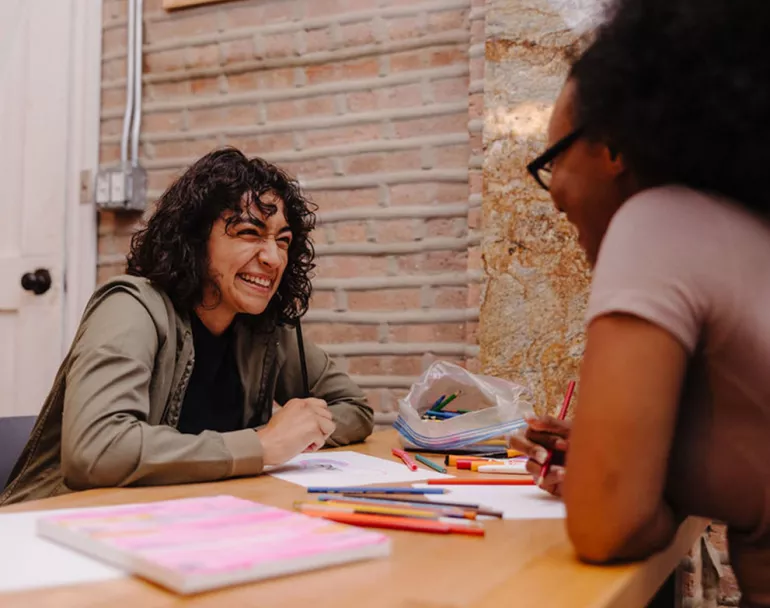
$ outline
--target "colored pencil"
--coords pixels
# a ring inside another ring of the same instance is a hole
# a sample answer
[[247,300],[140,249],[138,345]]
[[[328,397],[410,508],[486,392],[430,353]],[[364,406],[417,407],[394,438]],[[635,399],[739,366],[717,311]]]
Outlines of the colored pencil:
[[[575,381],[570,381],[558,418],[560,420],[565,420],[575,386]],[[550,450],[541,468],[540,474],[537,481],[537,486],[540,487],[550,470],[551,463],[553,458],[553,453]]]
[[470,509],[464,509],[459,507],[434,504],[429,501],[421,502],[381,499],[365,497],[352,497],[344,495],[319,495],[318,500],[322,502],[334,504],[369,505],[402,508],[407,508],[431,511],[442,517],[451,517],[467,519],[476,519],[477,511]]
[[354,513],[363,513],[396,516],[433,519],[437,519],[441,516],[434,510],[425,509],[414,507],[402,507],[394,505],[389,506],[370,504],[354,504],[328,501],[324,502],[310,502],[296,501],[294,504],[295,509],[304,510],[326,510],[347,512]]
[[432,533],[449,534],[453,533],[480,536],[484,536],[485,532],[482,527],[469,527],[461,525],[454,525],[441,521],[414,518],[352,513],[324,511],[314,511],[309,509],[302,511],[308,515],[319,517],[342,523],[365,527],[370,527],[409,531],[416,531]]
[[451,402],[456,399],[458,395],[457,393],[454,393],[451,395],[443,401],[437,406],[435,407],[435,411],[439,411],[440,412]]
[[415,459],[427,466],[440,473],[447,473],[447,469],[443,466],[439,465],[419,454],[415,454]]
[[429,418],[433,418],[442,420],[455,418],[456,417],[462,415],[462,414],[455,412],[433,411],[429,411],[424,415]]
[[307,488],[308,493],[346,493],[369,494],[373,493],[390,494],[413,494],[417,495],[424,494],[445,494],[446,490],[439,488],[424,488],[402,487],[371,487],[367,486],[359,487],[355,486],[345,487],[326,487],[319,486]]
[[534,481],[531,477],[511,479],[479,479],[474,477],[474,478],[433,479],[426,480],[426,483],[430,485],[534,485]]
[[428,411],[435,411],[438,407],[443,401],[446,397],[446,395],[441,395],[432,405],[429,409]]
[[[436,501],[423,498],[422,499],[409,497],[411,498],[405,499],[411,504],[418,504],[416,505],[427,504],[441,506],[452,506],[475,511],[480,515],[502,518],[502,512],[493,510],[477,504]],[[377,500],[388,501],[398,501],[402,499],[389,496],[379,496]],[[350,495],[351,498],[355,498],[355,495]],[[369,495],[364,495],[368,497]]]
[[412,471],[417,471],[418,467],[416,463],[412,459],[405,451],[397,448],[393,448],[391,453],[401,459],[406,466]]

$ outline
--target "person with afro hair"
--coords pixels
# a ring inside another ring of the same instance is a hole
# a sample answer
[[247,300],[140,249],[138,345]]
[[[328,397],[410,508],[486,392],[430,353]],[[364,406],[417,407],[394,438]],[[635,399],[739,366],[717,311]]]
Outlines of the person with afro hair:
[[597,563],[643,559],[668,546],[685,517],[700,516],[727,523],[730,554],[745,608],[770,606],[770,190],[770,61],[766,50],[770,25],[770,3],[759,0],[613,0],[586,50],[576,60],[553,110],[548,130],[548,149],[527,168],[573,225],[594,271],[587,314],[587,342],[579,380],[579,396],[572,422],[535,417],[524,435],[513,440],[530,454],[529,469],[537,478],[548,450],[555,450],[554,465],[540,486],[566,500],[568,533],[579,557]]

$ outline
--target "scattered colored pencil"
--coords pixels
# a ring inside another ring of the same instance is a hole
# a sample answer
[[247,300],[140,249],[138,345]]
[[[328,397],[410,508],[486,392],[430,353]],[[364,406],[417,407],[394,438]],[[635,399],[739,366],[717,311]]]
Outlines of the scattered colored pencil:
[[391,453],[401,459],[406,466],[412,471],[417,471],[418,467],[412,458],[403,450],[397,448],[393,448]]
[[[393,501],[406,500],[411,503],[418,504],[427,504],[441,506],[451,506],[475,511],[480,515],[502,518],[502,512],[489,509],[478,504],[435,501],[424,498],[411,498],[405,499],[389,496],[377,496],[378,500],[387,501]],[[356,498],[353,494],[349,497]]]
[[419,454],[415,454],[415,459],[427,466],[440,473],[447,473],[447,469],[444,467],[435,463],[434,462]]
[[430,479],[425,482],[430,485],[534,485],[534,480],[530,477],[525,478],[505,479],[489,479],[467,478],[439,479]]
[[442,488],[424,488],[402,487],[374,487],[366,486],[360,487],[356,486],[344,487],[311,487],[307,488],[308,493],[321,493],[328,494],[341,493],[372,494],[376,493],[381,494],[408,494],[412,495],[431,494],[443,494],[447,491]]
[[433,503],[430,501],[415,501],[385,498],[358,497],[343,495],[318,495],[318,500],[322,502],[347,504],[356,505],[376,505],[427,510],[434,512],[443,517],[453,517],[471,519],[476,519],[477,514],[477,510],[463,508],[452,505],[442,505]]
[[352,525],[399,530],[446,534],[454,533],[478,536],[484,536],[485,532],[482,527],[472,527],[433,520],[392,516],[326,511],[319,510],[315,511],[309,509],[303,511],[304,513],[338,522]]
[[[564,420],[566,417],[575,386],[575,381],[570,381],[558,418],[560,420]],[[541,468],[540,474],[537,481],[537,486],[540,487],[543,483],[546,476],[548,475],[553,457],[553,454],[550,450]]]
[[409,517],[431,519],[438,519],[441,515],[434,510],[412,507],[402,507],[394,505],[389,506],[370,504],[344,504],[341,502],[308,502],[298,501],[294,503],[295,509],[302,510],[312,510],[316,511],[321,510],[338,512],[357,513],[362,513]]

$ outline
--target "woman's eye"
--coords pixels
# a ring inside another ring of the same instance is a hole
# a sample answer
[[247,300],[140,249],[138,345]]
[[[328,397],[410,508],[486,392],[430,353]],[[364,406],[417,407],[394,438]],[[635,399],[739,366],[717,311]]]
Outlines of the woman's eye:
[[282,238],[278,239],[278,245],[283,248],[287,248],[291,245],[291,240],[288,238]]
[[245,230],[241,230],[236,234],[239,236],[259,237],[259,233],[256,230],[252,229],[243,229]]

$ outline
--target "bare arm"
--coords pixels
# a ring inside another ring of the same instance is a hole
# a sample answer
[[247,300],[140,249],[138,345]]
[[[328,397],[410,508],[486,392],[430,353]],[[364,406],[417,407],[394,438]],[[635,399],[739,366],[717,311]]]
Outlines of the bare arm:
[[568,532],[579,556],[587,561],[598,562],[644,558],[666,547],[676,533],[677,523],[663,496],[667,465],[675,427],[678,404],[687,362],[687,354],[681,343],[665,330],[634,316],[617,314],[599,317],[589,326],[586,349],[580,380],[580,397],[569,442],[568,471],[564,484]]

